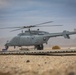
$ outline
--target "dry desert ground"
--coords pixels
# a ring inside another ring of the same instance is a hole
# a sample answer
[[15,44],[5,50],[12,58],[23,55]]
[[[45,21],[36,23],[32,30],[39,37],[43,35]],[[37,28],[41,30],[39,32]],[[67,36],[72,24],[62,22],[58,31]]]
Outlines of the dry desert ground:
[[48,56],[44,55],[0,55],[0,75],[76,75],[76,56],[50,56],[46,55]]

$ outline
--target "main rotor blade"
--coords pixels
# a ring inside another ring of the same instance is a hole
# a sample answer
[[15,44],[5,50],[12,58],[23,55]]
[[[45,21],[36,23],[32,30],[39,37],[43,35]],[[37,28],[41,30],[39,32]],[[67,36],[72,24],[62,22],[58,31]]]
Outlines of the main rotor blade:
[[3,27],[5,28],[0,28],[1,29],[11,29],[18,28],[22,28],[20,27]]
[[26,28],[36,27],[32,25],[28,26],[24,26],[16,27],[6,27],[0,28],[1,29],[14,29],[21,28],[19,29]]
[[54,21],[47,21],[49,22],[45,22],[33,25],[31,26],[43,25],[43,24],[52,23]]
[[12,30],[9,32],[17,31],[25,28],[20,28],[18,29]]
[[64,26],[62,25],[45,25],[43,26],[35,26],[38,27],[49,27],[60,26]]
[[6,27],[0,28],[1,29],[13,29],[16,28],[14,29],[19,28],[30,28],[35,26],[20,26],[18,27]]

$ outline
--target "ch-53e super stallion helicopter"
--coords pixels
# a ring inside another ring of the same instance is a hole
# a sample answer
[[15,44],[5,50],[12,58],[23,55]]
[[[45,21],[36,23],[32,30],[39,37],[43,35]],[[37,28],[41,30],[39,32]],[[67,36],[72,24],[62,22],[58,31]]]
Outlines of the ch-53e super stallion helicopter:
[[[76,32],[75,31],[71,32],[65,30],[65,31],[58,33],[51,33],[43,31],[39,31],[39,29],[37,30],[30,30],[31,28],[36,27],[43,27],[46,26],[44,27],[49,26],[47,27],[54,26],[63,26],[61,25],[44,25],[50,23],[53,21],[47,21],[49,22],[45,22],[33,25],[27,26],[16,27],[12,27],[0,28],[1,29],[6,29],[10,28],[9,29],[15,28],[17,29],[11,31],[15,31],[23,29],[28,28],[28,30],[24,32],[20,33],[16,36],[11,39],[13,40],[8,41],[5,45],[6,51],[9,47],[10,46],[14,46],[14,48],[17,46],[21,47],[22,46],[36,46],[34,47],[38,50],[43,50],[44,47],[43,44],[48,42],[49,38],[54,37],[60,36],[64,36],[64,38],[70,39],[69,35],[76,34]],[[44,26],[42,26],[42,25],[43,25]]]

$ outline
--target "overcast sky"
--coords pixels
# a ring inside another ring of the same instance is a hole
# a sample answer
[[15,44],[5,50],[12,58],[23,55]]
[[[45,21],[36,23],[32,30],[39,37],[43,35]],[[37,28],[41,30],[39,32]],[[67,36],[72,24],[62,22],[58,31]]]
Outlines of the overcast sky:
[[[0,27],[10,27],[19,26],[23,26],[35,24],[44,22],[49,21],[53,21],[55,22],[49,24],[52,25],[56,24],[63,25],[62,27],[52,27],[48,28],[50,27],[45,28],[44,26],[44,28],[40,28],[40,30],[41,30],[53,33],[54,32],[63,32],[61,31],[65,30],[74,31],[72,30],[76,28],[76,0],[0,0]],[[20,32],[22,31],[10,32],[12,30],[0,30],[0,37],[4,37],[13,36]],[[36,27],[35,29],[37,29]]]

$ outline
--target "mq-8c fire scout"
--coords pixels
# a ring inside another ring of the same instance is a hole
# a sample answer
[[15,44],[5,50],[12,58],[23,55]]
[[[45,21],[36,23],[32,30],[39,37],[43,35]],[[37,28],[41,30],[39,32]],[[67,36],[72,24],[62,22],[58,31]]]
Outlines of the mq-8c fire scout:
[[44,27],[57,26],[63,26],[61,25],[45,25],[54,21],[47,21],[49,22],[45,22],[33,25],[26,26],[14,27],[10,27],[0,28],[1,29],[10,29],[14,28],[16,30],[11,30],[14,31],[21,30],[27,28],[28,28],[28,30],[24,32],[23,31],[16,36],[14,37],[9,41],[5,44],[6,51],[9,47],[10,46],[14,46],[14,48],[17,46],[21,47],[22,46],[33,46],[38,50],[43,50],[44,48],[43,44],[48,42],[49,38],[54,37],[60,36],[64,36],[65,38],[70,39],[69,35],[76,34],[76,32],[75,31],[71,32],[64,30],[63,32],[55,33],[51,33],[43,31],[39,31],[39,29],[35,30],[31,30],[31,28],[38,27]]

